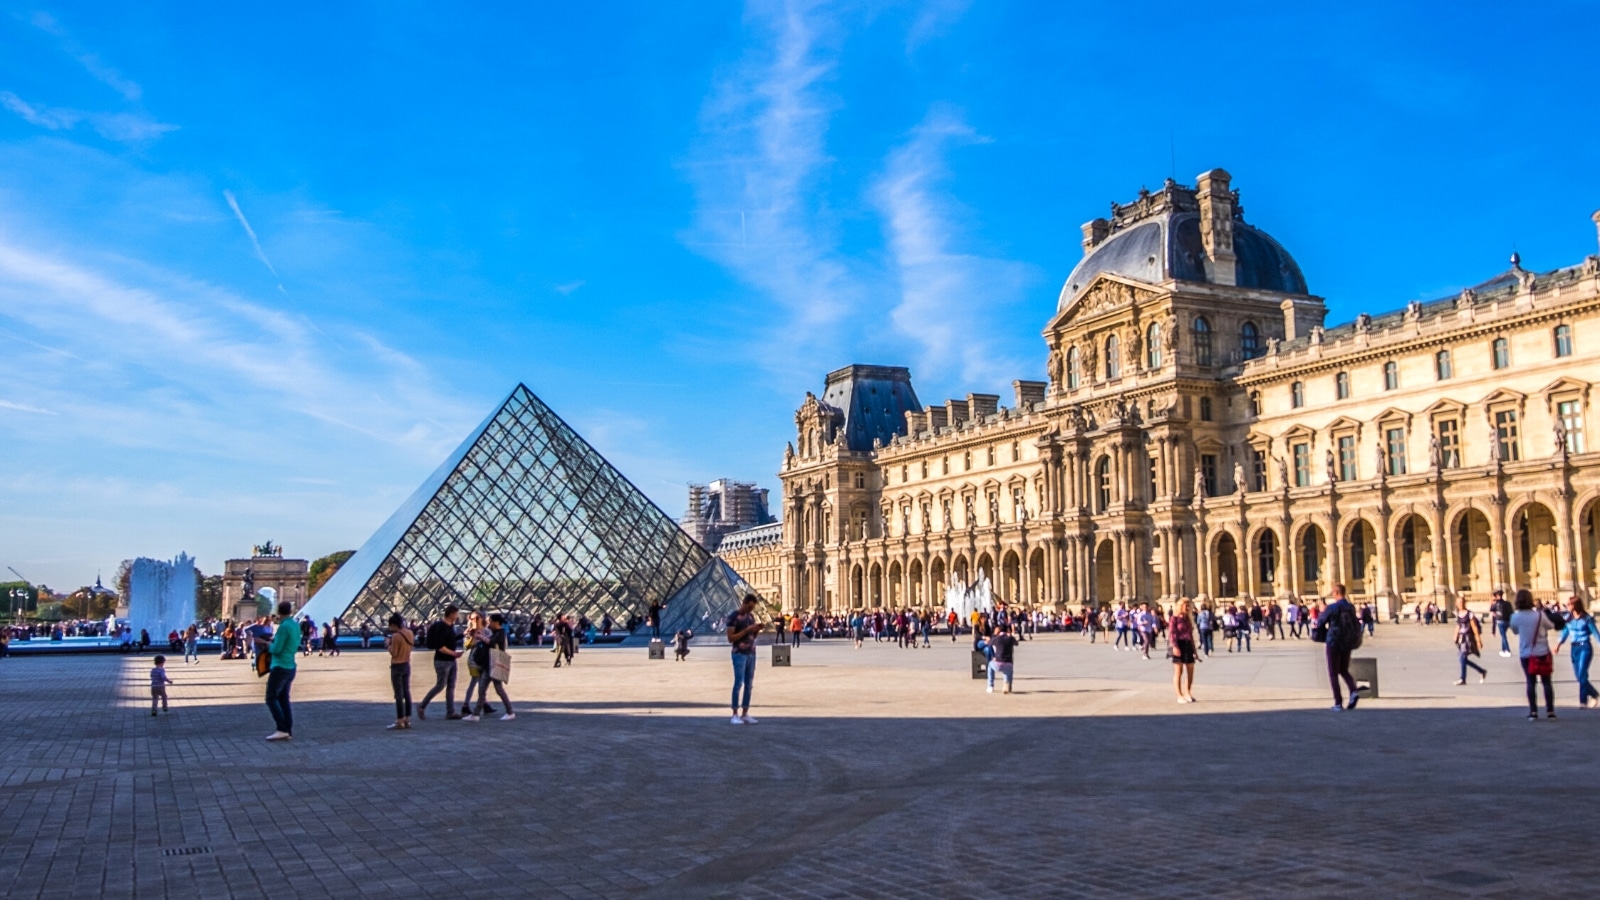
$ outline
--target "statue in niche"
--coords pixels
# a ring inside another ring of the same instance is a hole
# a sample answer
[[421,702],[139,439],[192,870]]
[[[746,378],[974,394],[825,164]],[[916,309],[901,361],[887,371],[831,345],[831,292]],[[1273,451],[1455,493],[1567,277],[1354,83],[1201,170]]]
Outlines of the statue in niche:
[[1098,380],[1099,371],[1097,342],[1091,338],[1083,346],[1081,356],[1083,363],[1083,370],[1087,375],[1087,380],[1092,381]]
[[1281,457],[1276,457],[1275,462],[1278,479],[1278,487],[1286,490],[1289,486],[1289,482],[1287,466],[1285,460]]
[[1332,449],[1328,449],[1325,453],[1325,466],[1327,479],[1330,484],[1335,483],[1339,480],[1336,465],[1335,455]]
[[1315,346],[1322,345],[1324,338],[1325,330],[1323,326],[1318,325],[1312,327],[1309,332],[1309,341],[1311,345]]
[[1197,499],[1207,496],[1204,474],[1200,469],[1195,470],[1193,484],[1193,497]]
[[1429,448],[1429,463],[1431,468],[1437,471],[1442,467],[1442,459],[1440,443],[1437,435],[1430,435]]
[[924,533],[931,532],[931,510],[927,504],[923,504],[921,508],[922,518],[922,529]]
[[1488,444],[1489,450],[1489,458],[1491,462],[1497,464],[1502,461],[1500,443],[1498,430],[1492,424],[1489,428]]
[[1380,479],[1386,475],[1386,454],[1381,442],[1375,449],[1375,471]]
[[1048,379],[1054,391],[1058,392],[1062,389],[1063,377],[1063,358],[1060,349],[1053,349],[1050,355],[1047,366]]
[[975,524],[975,514],[973,497],[969,495],[964,498],[964,505],[965,521],[969,528]]
[[1136,371],[1142,367],[1143,357],[1142,351],[1143,341],[1136,326],[1131,328],[1126,341],[1129,355],[1128,359]]
[[1553,433],[1555,448],[1555,457],[1560,458],[1566,457],[1568,450],[1568,434],[1565,422],[1558,416],[1554,420]]
[[1355,331],[1360,334],[1366,334],[1371,328],[1372,317],[1367,313],[1363,312],[1356,317],[1355,324]]
[[990,520],[991,524],[995,524],[999,522],[999,506],[998,495],[991,493],[989,497],[989,506]]
[[1236,460],[1233,469],[1233,479],[1236,493],[1243,493],[1247,491],[1247,487],[1244,469],[1241,463]]
[[242,577],[242,582],[243,600],[248,601],[255,597],[255,592],[253,566],[247,565]]
[[1280,340],[1275,337],[1270,337],[1266,339],[1267,349],[1267,355],[1272,356],[1278,355]]
[[1476,298],[1475,290],[1468,288],[1461,291],[1456,300],[1455,307],[1459,310],[1471,308],[1475,304]]

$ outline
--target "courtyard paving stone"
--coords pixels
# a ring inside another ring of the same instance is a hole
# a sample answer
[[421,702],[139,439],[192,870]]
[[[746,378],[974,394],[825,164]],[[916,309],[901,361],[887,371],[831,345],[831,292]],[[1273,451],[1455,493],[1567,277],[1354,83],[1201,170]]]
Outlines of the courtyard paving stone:
[[[967,641],[914,650],[836,641],[802,645],[791,668],[760,667],[755,684],[757,727],[729,726],[724,705],[731,679],[725,647],[697,646],[687,663],[647,660],[643,649],[584,649],[573,668],[551,669],[547,651],[513,650],[516,721],[444,722],[441,702],[409,733],[390,733],[386,657],[377,651],[303,660],[295,684],[296,740],[270,745],[261,683],[243,662],[171,663],[173,713],[148,716],[148,657],[48,656],[0,660],[0,881],[9,897],[149,897],[419,895],[582,897],[1069,897],[1213,895],[1591,896],[1595,890],[1580,810],[1600,732],[1600,712],[1578,712],[1567,659],[1557,660],[1560,721],[1527,723],[1516,661],[1489,654],[1490,682],[1457,687],[1450,628],[1389,625],[1359,653],[1379,659],[1383,695],[1351,713],[1329,712],[1319,647],[1307,641],[1257,642],[1253,654],[1217,654],[1199,667],[1196,705],[1175,704],[1168,663],[1065,636],[1044,636],[1019,648],[1017,694],[989,694],[967,672]],[[425,654],[418,654],[413,691],[419,698],[432,678]]]

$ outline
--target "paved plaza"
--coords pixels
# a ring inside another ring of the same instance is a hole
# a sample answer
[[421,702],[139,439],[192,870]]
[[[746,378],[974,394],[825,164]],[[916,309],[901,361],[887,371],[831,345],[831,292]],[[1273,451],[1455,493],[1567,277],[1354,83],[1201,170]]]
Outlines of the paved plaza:
[[[296,739],[272,745],[259,682],[244,662],[170,663],[174,712],[154,719],[147,712],[148,659],[98,655],[0,660],[0,876],[10,897],[426,896],[665,897],[1479,896],[1593,896],[1587,814],[1600,712],[1578,712],[1567,658],[1557,659],[1560,720],[1526,722],[1516,661],[1488,655],[1489,683],[1458,687],[1449,627],[1387,626],[1356,655],[1379,659],[1382,696],[1349,713],[1330,713],[1318,645],[1262,641],[1250,655],[1218,654],[1199,666],[1194,706],[1174,702],[1170,665],[1067,636],[1046,636],[1019,648],[1017,695],[988,694],[969,674],[967,640],[917,651],[836,641],[799,647],[793,668],[772,668],[762,647],[752,727],[727,724],[728,656],[724,647],[697,647],[688,662],[649,661],[643,649],[585,649],[573,668],[549,669],[549,652],[517,649],[511,691],[519,716],[513,723],[443,721],[439,702],[411,732],[391,733],[386,658],[380,651],[304,660],[295,684]],[[432,679],[423,653],[414,680],[418,698]]]

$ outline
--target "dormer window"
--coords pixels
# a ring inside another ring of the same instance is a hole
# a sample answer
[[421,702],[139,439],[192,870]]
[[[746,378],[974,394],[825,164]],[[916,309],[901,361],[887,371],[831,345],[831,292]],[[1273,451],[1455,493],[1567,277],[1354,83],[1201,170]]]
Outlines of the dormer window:
[[1120,349],[1117,335],[1109,335],[1105,341],[1105,377],[1109,380],[1120,378]]
[[1261,355],[1261,340],[1259,330],[1255,323],[1246,320],[1240,328],[1240,351],[1242,359],[1249,360]]
[[1069,390],[1076,390],[1080,385],[1081,378],[1080,359],[1078,348],[1074,346],[1068,349],[1067,360],[1067,386]]
[[1147,329],[1145,342],[1146,352],[1146,368],[1154,370],[1160,368],[1162,364],[1162,330],[1159,323],[1152,323]]
[[1192,330],[1192,336],[1196,365],[1209,367],[1213,365],[1213,354],[1211,326],[1205,317],[1201,316],[1194,319]]

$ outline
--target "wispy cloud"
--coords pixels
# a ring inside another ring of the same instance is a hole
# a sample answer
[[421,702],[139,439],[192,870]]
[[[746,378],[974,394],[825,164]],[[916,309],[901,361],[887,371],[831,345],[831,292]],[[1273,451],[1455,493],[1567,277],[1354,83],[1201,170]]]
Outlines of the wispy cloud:
[[579,289],[585,286],[586,281],[581,279],[561,284],[555,285],[554,289],[564,296],[568,296]]
[[98,55],[79,44],[55,18],[46,12],[40,11],[33,14],[31,21],[34,26],[59,39],[62,50],[79,62],[91,76],[114,90],[130,101],[139,101],[143,91],[138,84],[123,76],[118,70],[104,62]]
[[0,409],[10,410],[27,413],[54,416],[58,415],[56,412],[28,405],[0,399]]
[[42,106],[28,102],[11,91],[0,91],[0,104],[29,123],[53,131],[71,131],[81,124],[86,123],[104,138],[123,143],[139,143],[155,139],[168,132],[177,130],[178,126],[157,121],[143,114],[90,112],[67,108]]
[[937,105],[902,145],[889,155],[885,173],[874,189],[874,199],[882,215],[901,296],[890,314],[895,327],[920,347],[920,367],[937,371],[956,369],[969,381],[1015,377],[1016,361],[999,357],[985,336],[996,307],[1019,297],[1026,286],[1028,268],[1018,263],[962,252],[955,247],[965,237],[957,223],[965,217],[963,208],[943,189],[948,176],[946,155],[951,147],[986,142],[953,109]]
[[[223,194],[229,206],[232,210],[237,220],[248,236],[258,258],[274,277],[278,277],[276,270],[264,252],[256,233],[245,215],[231,190],[224,189]],[[282,290],[282,285],[277,286]]]
[[819,185],[830,161],[825,144],[830,115],[840,102],[826,90],[837,64],[837,48],[842,32],[823,5],[799,2],[752,3],[746,17],[759,37],[756,47],[718,79],[702,111],[701,144],[691,164],[698,197],[694,231],[685,236],[685,242],[727,268],[779,306],[786,345],[792,352],[801,337],[844,317],[858,291],[848,262],[838,254],[829,211],[819,200]]

